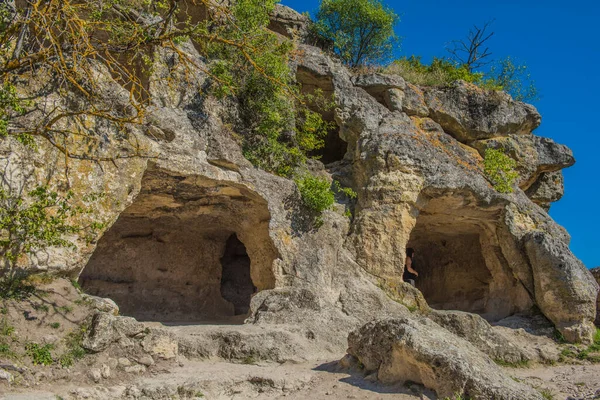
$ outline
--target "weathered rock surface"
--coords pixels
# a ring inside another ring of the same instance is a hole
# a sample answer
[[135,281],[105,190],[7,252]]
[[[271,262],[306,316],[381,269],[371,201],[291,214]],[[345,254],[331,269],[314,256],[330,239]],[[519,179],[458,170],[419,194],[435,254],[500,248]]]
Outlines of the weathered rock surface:
[[348,353],[359,359],[366,371],[376,372],[378,380],[388,383],[412,381],[420,383],[434,390],[440,398],[453,398],[458,395],[468,398],[487,399],[542,399],[541,394],[526,385],[516,382],[506,375],[502,371],[494,362],[465,340],[458,338],[428,319],[408,318],[388,319],[371,322],[350,334]]
[[[512,134],[507,136],[473,142],[472,145],[479,150],[480,154],[483,156],[487,148],[503,149],[510,156],[517,161],[517,170],[520,175],[519,186],[524,190],[530,188],[533,183],[537,181],[542,173],[549,172],[556,172],[574,165],[575,161],[571,150],[565,146],[557,143],[549,139],[533,135],[518,135]],[[554,186],[562,188],[561,182],[557,182]]]
[[[569,252],[567,243],[554,241],[548,235],[538,231],[528,233],[524,239],[525,249],[532,266],[533,273],[536,278],[535,283],[536,302],[542,311],[557,327],[568,341],[582,341],[586,343],[591,343],[595,331],[593,322],[596,316],[594,307],[590,307],[589,299],[597,297],[598,285],[584,265]],[[562,283],[566,282],[577,282],[577,284],[567,286]],[[572,268],[571,266],[579,264],[580,268]]]
[[505,337],[499,334],[493,329],[491,325],[478,315],[470,313],[454,311],[442,311],[434,310],[427,316],[432,320],[452,333],[464,339],[495,360],[500,360],[509,363],[517,363],[531,360],[519,347],[512,343]]
[[307,16],[299,13],[289,7],[277,4],[271,16],[270,22],[268,29],[292,39],[304,40],[308,35],[308,27],[311,19]]
[[429,116],[441,125],[445,131],[461,142],[467,142],[511,134],[529,134],[541,124],[541,116],[533,106],[515,101],[508,95],[502,92],[487,91],[474,85],[459,81],[456,85],[444,88],[433,88],[425,90],[425,101],[429,109]]
[[[596,314],[596,318],[595,322],[597,326],[600,326],[600,293],[599,291],[597,302]],[[590,271],[598,284],[600,285],[600,267],[597,267],[590,270]]]
[[546,210],[549,210],[551,203],[560,200],[564,194],[564,178],[561,171],[554,172],[544,172],[540,174],[538,178],[526,191],[527,196],[534,202]]

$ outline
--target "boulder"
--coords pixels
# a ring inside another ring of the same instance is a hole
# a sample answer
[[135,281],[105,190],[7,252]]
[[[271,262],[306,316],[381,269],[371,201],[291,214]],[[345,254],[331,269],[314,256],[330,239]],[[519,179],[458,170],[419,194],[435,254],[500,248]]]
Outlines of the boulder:
[[598,284],[583,264],[570,253],[567,243],[558,241],[545,232],[541,231],[532,231],[524,236],[524,247],[531,264],[534,278],[536,303],[544,314],[554,323],[568,341],[588,344],[592,343],[595,330],[593,321],[596,317],[594,303],[590,304],[590,300],[596,301],[598,292]]
[[562,171],[556,171],[554,172],[547,172],[541,173],[537,180],[527,189],[525,193],[531,200],[543,208],[548,211],[552,202],[555,202],[561,199],[564,193],[564,179]]
[[92,308],[100,312],[111,314],[115,316],[119,314],[119,308],[117,304],[111,299],[107,298],[103,298],[86,294],[83,294],[82,297]]
[[425,89],[425,101],[429,109],[429,116],[441,125],[445,131],[461,142],[467,142],[511,134],[529,134],[541,124],[541,116],[532,105],[514,101],[507,93],[486,90],[460,80],[456,84],[445,87],[434,87]]
[[309,17],[281,4],[276,4],[274,9],[270,17],[270,22],[268,26],[268,29],[291,39],[296,39],[305,40],[309,33],[309,25],[311,21]]
[[508,376],[488,357],[467,341],[452,334],[429,319],[412,317],[408,318],[386,319],[373,321],[354,331],[348,337],[348,353],[357,358],[364,366],[366,373],[375,372],[379,381],[389,384],[409,381],[419,383],[435,391],[439,398],[454,398],[458,396],[483,400],[543,399],[542,395],[527,385],[516,382]]
[[144,324],[137,322],[134,318],[128,317],[121,317],[115,316],[109,313],[99,312],[93,316],[91,327],[87,335],[84,339],[82,346],[87,350],[95,353],[106,350],[109,346],[123,338],[130,338],[144,333],[147,329]]
[[447,311],[433,310],[426,316],[452,333],[464,339],[472,344],[484,353],[494,360],[498,360],[510,363],[518,363],[530,360],[530,357],[522,351],[519,347],[512,343],[504,336],[497,333],[488,322],[478,315],[471,313],[456,311]]

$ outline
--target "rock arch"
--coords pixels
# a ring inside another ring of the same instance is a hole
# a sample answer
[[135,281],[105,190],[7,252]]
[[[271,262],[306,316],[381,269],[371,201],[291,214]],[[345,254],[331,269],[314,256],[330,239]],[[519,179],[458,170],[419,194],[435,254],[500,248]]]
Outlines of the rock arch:
[[121,313],[142,320],[168,322],[242,322],[248,312],[250,299],[254,292],[276,287],[272,265],[278,255],[269,235],[270,214],[265,200],[244,186],[197,176],[177,176],[157,170],[146,173],[142,182],[141,192],[99,241],[96,250],[78,278],[83,290],[89,294],[111,298],[119,305]]
[[416,285],[432,308],[450,310],[458,310],[477,313],[490,321],[496,321],[516,313],[530,309],[533,303],[529,293],[510,269],[509,262],[505,259],[497,232],[505,209],[501,205],[486,207],[477,206],[474,200],[461,196],[443,196],[431,200],[421,209],[407,246],[415,249],[415,267],[419,273]]

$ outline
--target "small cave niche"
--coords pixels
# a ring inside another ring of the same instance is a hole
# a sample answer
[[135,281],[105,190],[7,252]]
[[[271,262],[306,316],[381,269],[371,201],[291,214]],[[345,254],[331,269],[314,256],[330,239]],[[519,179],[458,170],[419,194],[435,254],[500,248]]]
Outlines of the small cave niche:
[[415,250],[414,267],[419,274],[415,284],[432,308],[442,310],[457,310],[479,314],[490,322],[497,321],[518,312],[529,309],[532,303],[529,295],[522,285],[515,279],[502,252],[496,233],[496,224],[501,214],[500,209],[483,209],[470,205],[459,197],[444,197],[431,200],[419,215],[407,246]]
[[222,298],[234,305],[234,315],[245,315],[249,312],[251,296],[257,291],[251,279],[250,270],[251,261],[249,256],[243,243],[238,239],[236,234],[232,234],[226,242],[225,252],[221,260],[222,269],[220,290]]
[[[343,160],[348,148],[348,144],[340,136],[340,129],[335,120],[334,114],[334,110],[324,110],[317,105],[308,103],[308,108],[312,111],[320,114],[324,121],[331,123],[332,127],[328,131],[327,135],[324,139],[324,147],[311,153],[310,156],[317,158],[325,165]],[[313,94],[317,89],[321,90],[326,100],[331,101],[334,95],[334,87],[332,77],[325,75],[321,76],[299,65],[297,73],[297,81],[301,84],[302,94]]]
[[279,256],[269,236],[270,215],[266,202],[260,196],[244,187],[200,177],[184,177],[172,176],[159,170],[147,172],[143,179],[141,192],[99,241],[96,249],[80,275],[79,282],[84,292],[96,296],[110,298],[116,302],[122,315],[131,316],[139,320],[169,323],[242,323],[249,312],[250,301],[255,292],[276,287],[272,269],[273,261]]

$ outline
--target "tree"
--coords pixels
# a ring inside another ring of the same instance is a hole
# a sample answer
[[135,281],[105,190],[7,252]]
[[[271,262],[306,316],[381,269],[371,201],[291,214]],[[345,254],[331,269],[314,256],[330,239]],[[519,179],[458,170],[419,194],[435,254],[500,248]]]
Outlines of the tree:
[[318,34],[334,43],[334,50],[346,64],[352,67],[385,62],[391,56],[398,39],[394,31],[395,26],[399,20],[399,16],[391,9],[382,4],[381,0],[323,0],[317,14],[317,21],[315,27]]
[[451,42],[452,47],[446,49],[451,55],[450,59],[457,64],[465,66],[470,72],[488,64],[493,60],[489,59],[492,54],[487,46],[487,42],[492,38],[495,32],[489,32],[488,30],[494,21],[492,20],[485,23],[482,27],[474,26],[469,32],[466,39],[460,40],[455,40]]
[[539,94],[536,86],[529,73],[525,64],[515,64],[510,56],[499,61],[492,66],[488,74],[489,78],[488,82],[495,86],[500,87],[507,93],[509,93],[516,101],[533,102],[539,100]]
[[[30,0],[16,3],[0,2],[0,104],[0,138],[10,136],[26,143],[34,143],[33,138],[44,139],[69,158],[103,161],[142,156],[138,141],[129,134],[128,124],[144,124],[146,108],[152,102],[145,82],[152,68],[154,51],[158,46],[175,53],[176,66],[187,70],[202,68],[226,94],[240,89],[224,70],[196,65],[181,49],[181,42],[192,40],[203,56],[225,60],[228,70],[255,72],[270,82],[285,89],[291,81],[287,70],[280,65],[287,62],[291,45],[281,42],[266,28],[276,0],[240,0],[228,8],[213,0],[136,0],[132,1],[110,0],[85,1],[69,0]],[[36,75],[51,76],[53,91],[78,99],[47,107],[42,96],[32,99],[29,93],[19,93],[15,89]],[[114,80],[129,92],[130,103],[125,107],[110,107],[103,102],[97,65],[103,65],[111,74]],[[109,139],[119,141],[111,147],[106,145],[106,139],[90,128],[90,120],[97,120],[120,133]],[[203,8],[205,17],[199,20],[193,19],[187,11]]]

